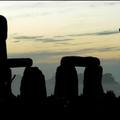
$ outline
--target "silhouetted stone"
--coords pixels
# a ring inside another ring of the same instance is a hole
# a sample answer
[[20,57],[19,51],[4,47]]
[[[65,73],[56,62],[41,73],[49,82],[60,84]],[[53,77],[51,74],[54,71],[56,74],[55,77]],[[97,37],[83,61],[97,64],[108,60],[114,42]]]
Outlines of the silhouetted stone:
[[0,36],[0,40],[5,41],[7,38],[7,21],[5,17],[1,15],[0,16],[0,29],[1,27]]
[[99,96],[103,95],[104,92],[102,86],[102,74],[103,70],[101,66],[96,66],[92,67],[89,67],[85,68],[84,75],[84,83],[83,94],[86,96],[94,97],[95,96]]
[[5,17],[0,15],[0,63],[5,64],[7,59],[7,53],[6,46],[7,32],[7,21]]
[[11,74],[11,69],[4,67],[6,66],[2,67],[0,65],[0,74],[1,72],[0,77],[0,98],[5,98],[9,96],[11,92],[11,78],[12,72]]
[[0,99],[4,99],[4,100],[9,97],[10,97],[11,93],[11,77],[12,75],[11,70],[7,65],[7,51],[6,47],[7,31],[7,21],[5,17],[0,15]]
[[100,60],[98,58],[94,57],[87,57],[73,56],[66,56],[62,58],[61,61],[61,65],[66,65],[75,66],[79,66],[84,67],[93,66],[100,65]]
[[57,69],[56,74],[56,78],[55,89],[54,93],[56,97],[60,97],[60,98],[64,97],[62,98],[73,97],[78,96],[78,80],[77,73],[75,68],[70,66],[59,66]]
[[12,78],[12,72],[10,68],[11,66],[13,67],[18,66],[16,67],[20,66],[19,67],[28,66],[28,65],[31,66],[32,64],[32,60],[30,59],[9,59],[8,61],[7,56],[7,50],[6,46],[7,34],[8,29],[7,25],[7,21],[5,17],[1,15],[0,16],[0,100],[4,100],[8,99],[10,100],[13,95],[11,91],[11,84],[13,79]]
[[38,100],[45,99],[47,95],[46,90],[45,79],[43,73],[36,67],[27,67],[24,72],[24,73],[21,83],[20,92],[20,96],[23,100],[27,100],[27,102],[31,101],[32,100],[36,101]]

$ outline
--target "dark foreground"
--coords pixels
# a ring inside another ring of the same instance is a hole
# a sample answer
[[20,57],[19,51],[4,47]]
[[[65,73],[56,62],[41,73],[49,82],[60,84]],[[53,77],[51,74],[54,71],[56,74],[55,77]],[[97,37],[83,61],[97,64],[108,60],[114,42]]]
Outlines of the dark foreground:
[[17,115],[21,115],[19,116],[25,115],[29,117],[37,117],[41,118],[41,116],[48,117],[55,117],[56,114],[58,118],[64,116],[62,115],[66,115],[68,117],[75,116],[73,117],[86,118],[90,117],[88,118],[94,117],[101,118],[105,116],[109,118],[119,116],[120,103],[120,99],[119,97],[115,97],[113,92],[108,92],[102,97],[95,98],[86,97],[82,95],[74,98],[69,99],[61,98],[56,98],[53,96],[51,96],[43,100],[37,100],[39,101],[33,100],[22,101],[20,98],[15,98],[8,101],[1,102],[1,113],[6,113],[6,114],[10,113]]

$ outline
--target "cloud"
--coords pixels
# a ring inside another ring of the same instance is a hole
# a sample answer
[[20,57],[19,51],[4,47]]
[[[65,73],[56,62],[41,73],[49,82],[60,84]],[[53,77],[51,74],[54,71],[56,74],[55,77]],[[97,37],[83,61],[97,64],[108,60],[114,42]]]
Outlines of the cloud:
[[103,36],[107,35],[120,34],[119,30],[117,31],[103,31],[90,33],[86,33],[74,34],[66,35],[69,36],[73,37],[82,36],[95,36],[93,35],[98,36],[100,36],[105,35]]
[[15,39],[14,43],[15,42],[17,41],[17,42],[22,40],[26,40],[30,41],[28,40],[32,41],[30,40],[37,42],[50,43],[59,43],[67,41],[70,41],[74,39],[69,38],[63,38],[65,37],[64,35],[62,39],[62,37],[59,37],[59,38],[55,36],[56,37],[46,38],[43,36],[27,36],[19,35],[15,35],[14,34],[13,39]]
[[20,40],[32,40],[42,38],[44,36],[21,36],[17,35],[19,36],[13,36],[13,39]]
[[65,41],[63,42],[67,41],[70,41],[74,39],[65,38],[67,39],[56,39],[52,38],[54,39],[45,38],[43,39],[38,39],[35,41],[41,41],[45,43],[53,43],[51,42],[56,43]]
[[101,32],[89,33],[75,34],[66,35],[69,36],[73,37],[86,36],[100,36],[105,35],[103,36],[107,35],[111,35],[120,33],[119,31],[105,31]]
[[116,34],[120,33],[119,31],[106,31],[102,32],[95,33],[93,34],[100,35],[109,35]]
[[99,48],[89,48],[81,49],[78,51],[76,52],[81,53],[87,53],[100,52],[106,52],[115,51],[119,51],[120,49],[119,47],[101,47]]
[[60,36],[53,36],[56,38],[61,38],[66,36],[62,35]]
[[12,42],[16,43],[21,42],[18,40]]
[[87,33],[74,34],[64,35],[58,36],[54,36],[50,38],[48,38],[42,35],[38,36],[28,36],[15,34],[13,35],[13,39],[15,39],[14,43],[15,41],[15,43],[22,40],[26,40],[31,41],[31,40],[36,42],[51,43],[59,43],[57,44],[61,43],[60,44],[64,42],[65,44],[66,41],[70,41],[74,40],[73,37],[88,36],[105,36],[117,34],[120,34],[120,32],[118,31],[103,31],[101,32]]
[[83,36],[94,35],[93,33],[84,33],[80,34],[71,34],[65,36],[76,37]]

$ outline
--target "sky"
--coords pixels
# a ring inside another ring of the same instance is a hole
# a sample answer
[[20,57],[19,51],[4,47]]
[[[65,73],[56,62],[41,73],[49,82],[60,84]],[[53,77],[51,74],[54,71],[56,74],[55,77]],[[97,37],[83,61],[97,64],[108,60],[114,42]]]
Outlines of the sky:
[[[28,57],[32,58],[34,62],[34,66],[38,66],[42,70],[45,75],[46,79],[51,78],[55,73],[56,69],[60,63],[60,59],[64,56],[68,55],[83,56],[92,56],[100,58],[104,71],[104,73],[108,72],[112,73],[116,80],[120,82],[120,39],[120,35],[119,31],[120,25],[120,17],[119,13],[120,9],[120,1],[83,1],[24,1],[0,1],[0,14],[6,16],[8,23],[8,32],[7,45],[8,57],[13,57],[11,58],[17,57],[19,58],[24,57]],[[16,69],[12,71],[17,73],[21,72],[21,70]],[[78,71],[82,70],[78,67]]]

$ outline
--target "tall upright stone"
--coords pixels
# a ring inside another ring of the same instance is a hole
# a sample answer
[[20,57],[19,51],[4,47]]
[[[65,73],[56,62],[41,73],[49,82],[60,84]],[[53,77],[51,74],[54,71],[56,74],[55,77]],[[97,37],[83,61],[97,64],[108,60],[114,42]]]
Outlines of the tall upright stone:
[[47,97],[46,87],[44,74],[42,72],[38,67],[26,67],[22,78],[20,89],[20,96],[22,99],[22,100],[27,102],[32,101],[36,102],[44,99]]
[[55,89],[54,93],[56,97],[61,98],[69,98],[73,97],[78,96],[78,80],[77,73],[75,67],[71,66],[62,66],[62,65],[58,67],[56,73],[56,78]]
[[102,81],[102,76],[103,68],[100,66],[94,66],[90,67],[86,67],[84,73],[84,79],[83,83],[84,83],[83,93],[85,96],[94,97],[103,95],[104,91],[103,92]]
[[7,21],[5,17],[0,15],[0,63],[6,63],[7,59],[7,50],[6,46],[7,34],[7,30],[8,32],[7,27]]

